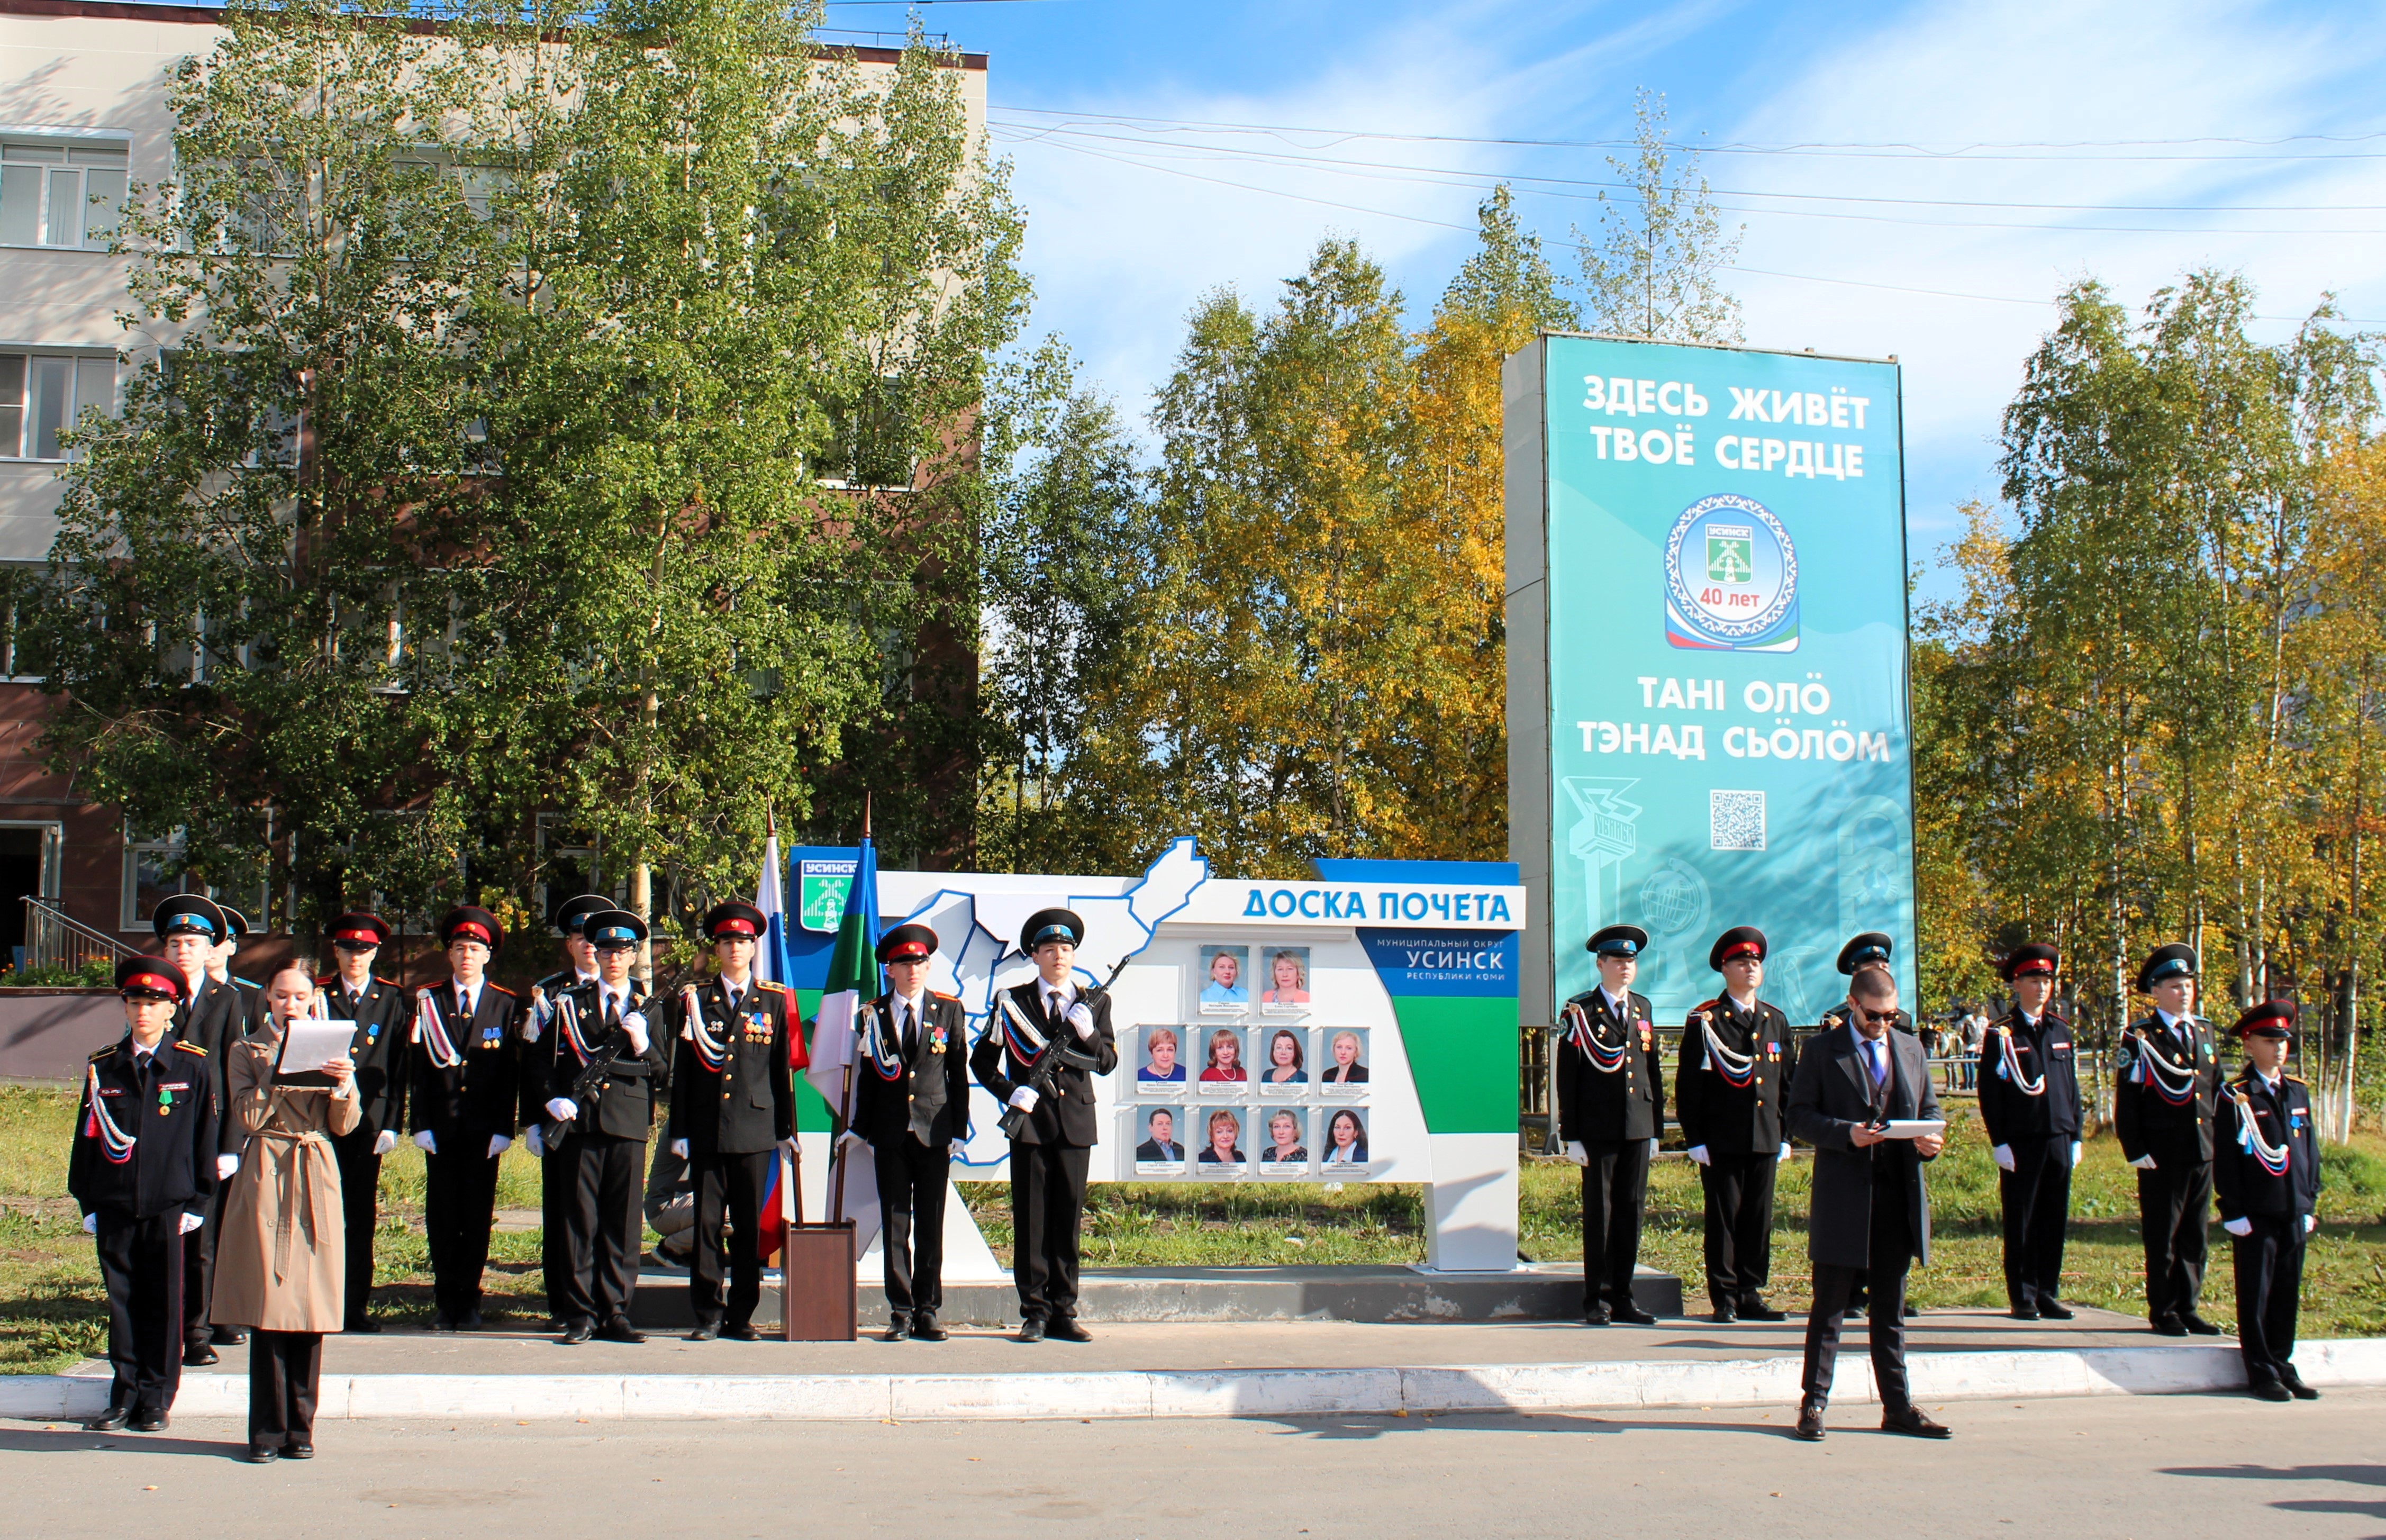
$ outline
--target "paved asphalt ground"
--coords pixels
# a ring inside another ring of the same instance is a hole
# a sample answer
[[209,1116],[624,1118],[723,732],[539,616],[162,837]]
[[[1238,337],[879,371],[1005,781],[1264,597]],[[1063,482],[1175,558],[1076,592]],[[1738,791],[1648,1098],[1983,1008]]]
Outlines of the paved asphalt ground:
[[316,1461],[254,1469],[234,1458],[244,1429],[232,1420],[180,1420],[165,1435],[93,1435],[36,1423],[0,1423],[0,1479],[8,1534],[31,1536],[336,1536],[343,1540],[642,1536],[716,1540],[795,1534],[1193,1540],[1197,1537],[1746,1535],[2120,1537],[2126,1540],[2290,1534],[2305,1540],[2386,1534],[2386,1391],[2364,1390],[2275,1407],[2236,1396],[2113,1397],[1949,1405],[1938,1409],[1957,1433],[1945,1445],[1880,1434],[1874,1408],[1848,1407],[1820,1447],[1788,1438],[1789,1408],[1651,1414],[1001,1424],[326,1423]]

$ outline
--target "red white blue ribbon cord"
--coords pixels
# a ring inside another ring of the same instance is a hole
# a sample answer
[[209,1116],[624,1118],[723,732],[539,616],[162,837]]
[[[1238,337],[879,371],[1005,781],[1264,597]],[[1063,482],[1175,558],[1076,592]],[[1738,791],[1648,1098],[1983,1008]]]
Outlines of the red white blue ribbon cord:
[[2242,1090],[2234,1094],[2240,1109],[2239,1143],[2250,1154],[2264,1171],[2274,1178],[2285,1175],[2291,1163],[2291,1145],[2284,1143],[2273,1146],[2260,1134],[2257,1119],[2247,1097]]
[[1999,1077],[2007,1080],[2022,1094],[2035,1097],[2044,1095],[2045,1083],[2043,1071],[2036,1080],[2030,1079],[2021,1065],[2014,1033],[2008,1027],[1999,1031],[2000,1050]]
[[1752,1082],[1756,1073],[1757,1055],[1754,1038],[1749,1052],[1744,1054],[1734,1052],[1724,1045],[1715,1032],[1713,1020],[1714,1012],[1710,1010],[1702,1016],[1707,1066],[1724,1083],[1736,1089],[1744,1089]]
[[433,1002],[432,989],[426,988],[418,991],[418,1006],[416,1041],[424,1046],[433,1065],[442,1068],[453,1068],[461,1062],[461,1056],[446,1032],[439,1012]]
[[86,1094],[91,1110],[86,1121],[85,1135],[98,1140],[106,1158],[112,1164],[122,1165],[130,1159],[137,1143],[137,1136],[126,1133],[116,1124],[103,1103],[95,1065],[87,1067]]
[[2197,1075],[2191,1045],[2189,1061],[2183,1067],[2163,1057],[2154,1047],[2151,1034],[2136,1033],[2136,1065],[2131,1078],[2138,1083],[2151,1088],[2163,1102],[2175,1106],[2185,1105],[2192,1099]]
[[579,1064],[584,1067],[591,1061],[593,1054],[580,1029],[579,1015],[574,999],[568,993],[559,997],[556,1004],[556,1011],[563,1041],[575,1056]]
[[1570,1041],[1596,1070],[1602,1073],[1616,1073],[1623,1067],[1630,1045],[1628,1033],[1625,1042],[1610,1050],[1601,1040],[1586,1011],[1578,1004],[1569,1003],[1563,1009],[1563,1016],[1569,1027]]
[[1004,1012],[1003,1029],[1007,1046],[1013,1057],[1023,1064],[1032,1063],[1044,1047],[1041,1036],[1026,1019],[1013,998],[1006,991],[1002,998]]
[[899,1051],[899,1043],[889,1043],[892,1035],[887,1018],[871,1004],[860,1006],[868,1018],[860,1038],[862,1048],[874,1071],[882,1080],[891,1082],[903,1078],[904,1067]]
[[684,1018],[682,1036],[691,1044],[699,1066],[708,1074],[718,1074],[726,1062],[729,1051],[728,1044],[711,1031],[704,1013],[698,991],[693,986],[684,988]]

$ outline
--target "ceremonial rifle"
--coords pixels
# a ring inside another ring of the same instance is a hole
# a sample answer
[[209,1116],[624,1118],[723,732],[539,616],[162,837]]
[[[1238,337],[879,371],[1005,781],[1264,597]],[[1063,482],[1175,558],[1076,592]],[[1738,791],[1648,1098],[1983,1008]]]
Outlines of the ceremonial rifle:
[[[1093,1072],[1099,1067],[1097,1058],[1073,1046],[1074,1031],[1064,1018],[1049,1024],[1050,1034],[1030,1067],[1025,1086],[1036,1093],[1038,1105],[1050,1094],[1052,1085],[1061,1068],[1068,1066]],[[998,1128],[1006,1139],[1014,1139],[1031,1114],[1016,1106],[1006,1106],[998,1120]],[[1133,956],[1123,957],[1103,984],[1085,993],[1083,1001],[1089,1010],[1093,1003],[1107,995],[1108,990]]]

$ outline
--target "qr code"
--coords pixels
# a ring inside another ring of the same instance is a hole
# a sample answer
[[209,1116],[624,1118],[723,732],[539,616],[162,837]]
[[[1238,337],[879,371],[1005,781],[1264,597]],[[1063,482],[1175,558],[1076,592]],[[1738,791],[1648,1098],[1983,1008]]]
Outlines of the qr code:
[[1710,790],[1710,825],[1711,849],[1718,851],[1764,851],[1766,847],[1766,820],[1765,793],[1760,790]]

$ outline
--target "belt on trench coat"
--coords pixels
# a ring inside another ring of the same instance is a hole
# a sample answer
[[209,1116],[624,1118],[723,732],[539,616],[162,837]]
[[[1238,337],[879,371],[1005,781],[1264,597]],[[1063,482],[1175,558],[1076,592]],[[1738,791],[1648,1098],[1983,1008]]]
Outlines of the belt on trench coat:
[[[302,1152],[293,1151],[299,1158],[280,1160],[270,1164],[275,1187],[271,1205],[277,1218],[273,1261],[273,1281],[280,1285],[288,1276],[290,1249],[294,1233],[303,1226],[310,1252],[316,1242],[309,1213],[304,1203],[305,1184],[296,1177],[305,1163]],[[329,1156],[331,1141],[320,1130],[295,1131],[266,1129],[252,1135],[252,1139],[276,1141],[297,1146],[312,1145],[322,1149]]]

